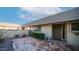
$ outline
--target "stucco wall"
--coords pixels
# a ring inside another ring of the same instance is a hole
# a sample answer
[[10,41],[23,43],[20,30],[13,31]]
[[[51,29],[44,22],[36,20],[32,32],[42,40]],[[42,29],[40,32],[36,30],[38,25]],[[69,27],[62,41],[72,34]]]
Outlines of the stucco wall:
[[67,42],[73,45],[79,45],[79,35],[77,35],[73,32],[72,32],[70,28],[71,26],[69,22],[67,25]]
[[[28,35],[28,31],[16,30],[0,30],[0,35],[2,33],[2,37],[5,38],[14,38],[16,34],[17,35],[22,36],[24,34]],[[3,32],[1,32],[1,31],[2,31]]]
[[50,23],[49,25],[45,25],[41,26],[41,32],[45,34],[45,36],[49,37],[49,39],[52,35],[52,25]]

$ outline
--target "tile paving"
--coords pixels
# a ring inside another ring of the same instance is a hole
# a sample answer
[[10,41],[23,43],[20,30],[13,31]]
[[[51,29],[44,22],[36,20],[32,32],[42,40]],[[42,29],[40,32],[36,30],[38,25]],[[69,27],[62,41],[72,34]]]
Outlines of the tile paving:
[[71,51],[71,49],[65,46],[66,45],[62,42],[54,40],[52,41],[54,42],[50,43],[46,41],[36,39],[32,37],[24,37],[26,38],[22,38],[14,39],[13,42],[13,47],[15,51]]

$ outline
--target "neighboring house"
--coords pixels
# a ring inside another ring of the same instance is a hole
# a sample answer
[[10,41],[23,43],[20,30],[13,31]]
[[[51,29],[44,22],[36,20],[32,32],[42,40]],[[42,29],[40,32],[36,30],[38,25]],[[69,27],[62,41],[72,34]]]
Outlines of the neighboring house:
[[9,23],[0,22],[0,29],[7,29],[7,30],[9,29],[14,30],[18,30],[16,29],[21,30],[21,26],[19,24],[15,24]]
[[77,7],[78,8],[74,8],[70,10],[62,12],[62,13],[57,14],[46,17],[32,22],[28,23],[24,25],[23,25],[26,29],[27,30],[34,30],[32,31],[38,30],[38,32],[40,32],[44,33],[46,37],[58,40],[65,40],[69,43],[75,45],[79,45],[79,8]]

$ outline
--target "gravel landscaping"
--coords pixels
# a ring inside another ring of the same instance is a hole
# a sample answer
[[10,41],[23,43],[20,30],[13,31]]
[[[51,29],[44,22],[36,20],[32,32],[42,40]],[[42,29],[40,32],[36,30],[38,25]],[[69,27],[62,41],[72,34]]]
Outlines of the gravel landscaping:
[[51,43],[41,40],[36,39],[32,37],[26,37],[22,38],[18,38],[13,40],[13,47],[14,51],[71,51],[71,49],[66,46],[65,46],[64,42],[53,40],[52,43]]

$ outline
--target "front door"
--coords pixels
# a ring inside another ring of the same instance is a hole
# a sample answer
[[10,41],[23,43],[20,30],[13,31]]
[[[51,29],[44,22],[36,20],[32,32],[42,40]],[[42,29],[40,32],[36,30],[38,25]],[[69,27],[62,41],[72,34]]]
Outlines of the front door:
[[60,24],[56,24],[58,25],[53,25],[53,38],[57,40],[61,40],[62,38],[62,25]]

